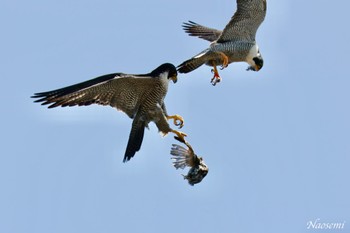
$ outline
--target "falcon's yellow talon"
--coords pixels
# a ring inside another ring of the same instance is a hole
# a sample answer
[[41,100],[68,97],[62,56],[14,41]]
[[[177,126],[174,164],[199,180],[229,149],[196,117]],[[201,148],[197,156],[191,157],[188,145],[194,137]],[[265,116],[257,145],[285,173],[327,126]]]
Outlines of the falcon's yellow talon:
[[172,119],[173,119],[174,125],[179,126],[179,128],[182,128],[184,125],[184,121],[183,117],[179,116],[181,115],[174,114],[176,115],[168,116],[167,115],[167,120]]
[[188,134],[175,130],[171,130],[171,132],[177,135],[179,141],[184,142],[185,144],[186,141],[184,137],[188,136],[186,135]]

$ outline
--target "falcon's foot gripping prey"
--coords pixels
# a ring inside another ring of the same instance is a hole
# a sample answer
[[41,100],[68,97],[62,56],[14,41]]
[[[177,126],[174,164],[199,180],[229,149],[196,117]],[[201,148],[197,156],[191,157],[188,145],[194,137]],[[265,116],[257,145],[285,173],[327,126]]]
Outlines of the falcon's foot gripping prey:
[[184,133],[176,130],[171,129],[173,130],[170,131],[178,136],[175,136],[175,139],[181,142],[185,142],[185,140],[186,142],[185,137],[188,135]]

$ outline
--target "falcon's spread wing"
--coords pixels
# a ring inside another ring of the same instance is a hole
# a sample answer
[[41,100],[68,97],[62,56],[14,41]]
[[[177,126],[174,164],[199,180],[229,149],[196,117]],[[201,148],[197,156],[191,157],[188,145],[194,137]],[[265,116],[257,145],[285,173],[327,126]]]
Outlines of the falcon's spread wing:
[[216,42],[220,43],[234,40],[241,41],[254,41],[255,39],[256,31],[263,21],[265,17],[266,13],[267,5],[266,0],[237,0],[237,10],[229,22],[224,29],[221,35]]
[[191,36],[195,36],[201,38],[210,42],[212,42],[218,39],[219,36],[221,35],[222,31],[207,27],[200,25],[192,21],[189,21],[183,24],[183,28],[187,34],[188,33]]
[[138,76],[119,73],[112,74],[104,75],[94,79],[56,90],[34,94],[33,98],[40,98],[34,102],[43,102],[42,105],[50,104],[49,108],[60,106],[64,107],[69,106],[83,106],[92,104],[109,105],[118,109],[126,113],[129,117],[133,118],[137,111],[140,100],[145,92],[154,88],[155,79],[144,76]]

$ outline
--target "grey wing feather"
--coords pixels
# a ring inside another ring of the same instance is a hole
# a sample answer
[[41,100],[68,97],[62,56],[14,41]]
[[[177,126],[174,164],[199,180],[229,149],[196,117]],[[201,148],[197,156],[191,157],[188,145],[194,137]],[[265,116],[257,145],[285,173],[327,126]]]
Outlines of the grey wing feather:
[[222,32],[222,31],[215,29],[203,26],[192,21],[189,21],[185,23],[184,22],[182,26],[185,32],[189,34],[191,36],[195,36],[211,42],[212,42],[218,39]]
[[152,86],[152,81],[148,78],[142,78],[132,75],[117,73],[114,74],[104,75],[88,81],[51,91],[34,94],[33,98],[40,98],[34,102],[42,102],[42,105],[50,104],[49,108],[60,106],[64,107],[69,106],[83,106],[92,104],[109,105],[118,109],[126,113],[131,118],[135,115],[139,102],[139,100],[142,96],[142,92],[147,90],[148,86]]
[[221,35],[216,42],[222,43],[223,42],[235,40],[246,41],[254,41],[255,39],[256,32],[259,27],[264,20],[266,13],[267,5],[266,0],[237,0],[237,10],[229,22],[224,29]]
[[144,135],[144,132],[146,124],[145,121],[140,120],[138,117],[133,120],[131,132],[130,133],[128,142],[124,157],[123,162],[127,162],[128,161],[134,156],[136,152],[140,150],[142,143]]

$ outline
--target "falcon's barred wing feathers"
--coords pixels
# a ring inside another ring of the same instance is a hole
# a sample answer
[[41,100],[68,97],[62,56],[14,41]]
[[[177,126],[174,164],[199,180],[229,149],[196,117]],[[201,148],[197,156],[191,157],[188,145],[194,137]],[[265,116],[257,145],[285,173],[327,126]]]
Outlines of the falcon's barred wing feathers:
[[210,42],[212,42],[218,39],[222,32],[222,31],[215,29],[203,26],[192,21],[188,21],[182,25],[185,32],[189,34],[191,36],[195,36],[201,38]]
[[267,6],[266,0],[237,0],[237,10],[229,22],[224,29],[217,41],[218,43],[222,43],[228,41],[236,40],[237,41],[255,41],[255,36],[258,28],[264,20],[266,14]]
[[[34,94],[33,98],[41,98],[34,102],[43,102],[42,105],[50,104],[48,108],[53,108],[59,106],[65,107],[68,106],[85,106],[93,104],[105,105],[109,105],[118,109],[126,113],[129,117],[133,118],[137,110],[137,105],[144,92],[148,90],[151,90],[154,85],[154,79],[119,73],[112,74],[104,75],[94,79],[56,90]],[[141,78],[143,82],[139,82]]]

